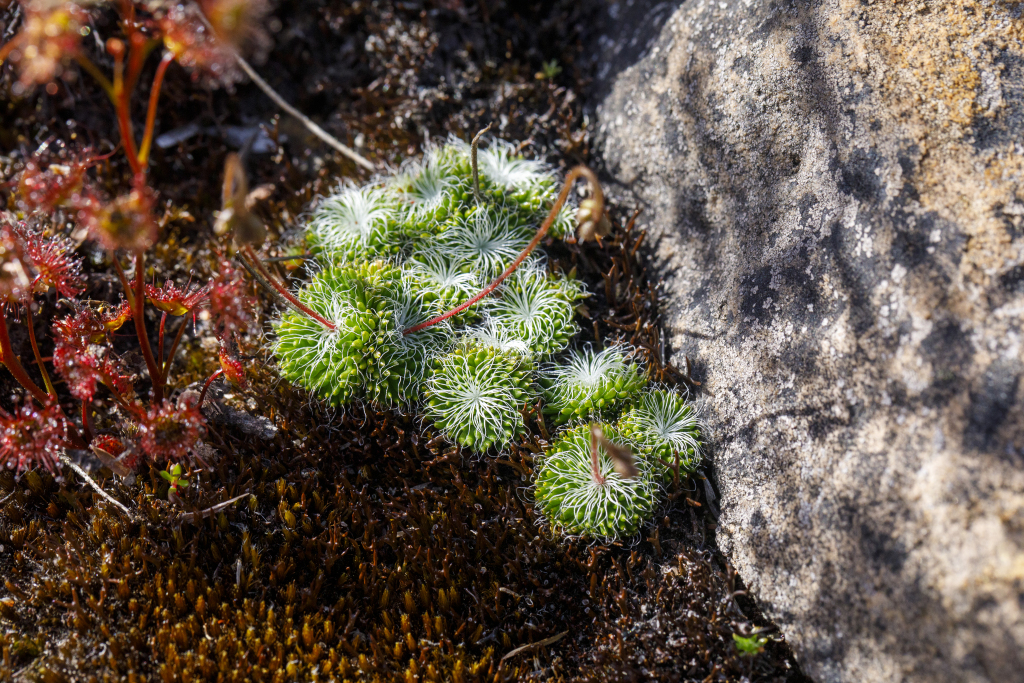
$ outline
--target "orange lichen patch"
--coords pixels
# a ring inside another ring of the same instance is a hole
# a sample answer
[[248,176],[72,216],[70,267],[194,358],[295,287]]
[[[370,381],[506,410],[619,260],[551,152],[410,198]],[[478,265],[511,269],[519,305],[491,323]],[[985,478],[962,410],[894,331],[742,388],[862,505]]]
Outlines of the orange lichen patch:
[[884,108],[882,136],[896,136],[906,141],[905,148],[915,145],[917,170],[902,182],[911,183],[918,193],[921,210],[934,213],[961,226],[969,234],[960,268],[965,278],[983,286],[1014,257],[1008,226],[1012,219],[1002,209],[1014,201],[1016,180],[1021,176],[1012,151],[994,154],[976,149],[975,126],[982,116],[997,125],[1004,105],[1000,80],[1004,59],[1024,57],[1024,24],[1001,5],[968,0],[938,3],[895,2],[864,4],[847,0],[842,3],[842,11],[829,20],[829,27],[840,39],[842,54],[831,54],[830,63],[852,59],[857,68],[850,77],[853,90],[870,89],[875,94],[865,108]]
[[878,3],[866,6],[851,2],[845,3],[847,11],[845,28],[859,35],[870,52],[881,57],[881,64],[871,64],[883,70],[879,83],[885,101],[896,105],[900,118],[907,123],[920,123],[929,127],[928,134],[946,133],[952,124],[968,127],[978,110],[977,93],[981,80],[979,57],[987,44],[996,38],[1005,39],[1001,14],[970,0],[962,0],[923,10],[920,2]]

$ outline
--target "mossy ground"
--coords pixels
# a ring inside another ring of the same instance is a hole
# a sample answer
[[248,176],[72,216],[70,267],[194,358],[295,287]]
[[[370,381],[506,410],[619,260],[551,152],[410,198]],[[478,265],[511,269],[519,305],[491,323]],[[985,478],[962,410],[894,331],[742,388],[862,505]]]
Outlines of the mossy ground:
[[[119,484],[104,470],[95,470],[107,490],[138,512],[142,521],[132,522],[74,479],[0,474],[0,680],[445,680],[799,680],[785,643],[772,642],[761,656],[740,657],[731,635],[765,625],[715,546],[710,483],[697,476],[682,483],[635,543],[603,546],[561,540],[539,525],[528,490],[534,457],[551,437],[535,411],[524,416],[530,432],[500,457],[471,458],[446,444],[414,418],[361,406],[329,410],[277,378],[266,352],[253,341],[247,349],[251,389],[222,397],[206,441],[216,452],[207,471],[193,471],[182,508],[166,501],[166,483],[149,468],[132,487]],[[465,4],[458,1],[426,3],[282,2],[275,49],[261,69],[284,95],[372,159],[394,163],[418,152],[427,137],[451,132],[467,138],[487,121],[499,122],[504,139],[533,140],[526,153],[568,165],[588,158],[579,103],[587,76],[576,64],[587,20],[586,3]],[[657,297],[636,254],[642,237],[628,229],[627,207],[619,207],[616,237],[602,245],[551,248],[556,268],[575,269],[596,293],[581,311],[582,341],[622,340],[643,350],[659,381],[684,381],[677,371],[661,363],[666,354],[657,324]],[[207,268],[225,144],[214,133],[156,153],[153,186],[198,220],[170,222],[155,258],[159,276],[184,276]],[[283,118],[278,129],[290,134],[278,153],[253,158],[251,184],[274,183],[275,194],[260,210],[278,241],[295,233],[303,206],[353,169]],[[17,162],[48,136],[96,145],[117,135],[106,101],[86,85],[5,105],[0,138]],[[250,87],[207,93],[172,69],[163,93],[162,132],[196,121],[218,127],[270,120],[274,110]],[[175,375],[181,388],[210,374],[217,360],[199,341],[182,351]],[[90,298],[113,299],[111,276],[98,264],[90,275]],[[246,497],[217,515],[197,519],[186,515],[243,493]],[[125,187],[126,170],[114,162],[99,169],[110,187]],[[240,428],[244,413],[268,417],[277,431]],[[552,81],[534,78],[543,61],[557,58],[564,71]],[[2,374],[4,401],[14,389]],[[529,647],[566,632],[555,644]]]

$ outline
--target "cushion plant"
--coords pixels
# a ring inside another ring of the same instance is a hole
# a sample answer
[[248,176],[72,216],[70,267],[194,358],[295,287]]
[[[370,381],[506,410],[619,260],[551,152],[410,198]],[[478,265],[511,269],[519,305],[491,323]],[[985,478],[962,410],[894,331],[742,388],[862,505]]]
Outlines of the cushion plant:
[[[591,171],[580,167],[570,172],[559,193],[552,170],[543,163],[523,158],[511,144],[496,142],[476,156],[476,147],[455,140],[429,151],[390,178],[360,187],[346,186],[321,202],[311,215],[305,236],[321,267],[295,295],[274,279],[247,246],[241,254],[254,274],[277,292],[287,306],[275,323],[274,350],[283,376],[339,406],[361,399],[382,407],[416,407],[448,439],[477,453],[503,448],[525,432],[523,410],[541,395],[543,413],[556,426],[569,425],[541,460],[535,493],[539,510],[553,527],[570,533],[610,539],[634,533],[653,511],[667,465],[678,452],[683,471],[693,470],[699,456],[699,427],[692,406],[668,391],[641,393],[648,382],[642,365],[628,361],[628,349],[615,345],[597,353],[588,348],[563,352],[576,336],[575,305],[589,293],[574,277],[549,271],[537,247],[545,235],[566,236],[573,231],[573,210],[566,202],[573,183],[582,174],[591,184],[595,197],[581,201],[576,214],[580,239],[608,233],[600,189]],[[583,420],[612,420],[623,405],[634,406],[618,426],[587,427]]]

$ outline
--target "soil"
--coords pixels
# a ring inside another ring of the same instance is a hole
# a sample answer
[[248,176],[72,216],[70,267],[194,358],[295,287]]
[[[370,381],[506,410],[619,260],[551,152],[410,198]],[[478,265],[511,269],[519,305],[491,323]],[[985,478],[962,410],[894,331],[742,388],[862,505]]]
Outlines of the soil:
[[[260,338],[243,340],[250,389],[216,390],[209,411],[206,467],[195,464],[181,504],[167,502],[167,485],[149,464],[129,486],[83,452],[72,455],[141,518],[133,522],[67,471],[56,478],[44,470],[0,473],[0,679],[52,681],[355,680],[805,681],[781,635],[764,620],[715,545],[715,485],[701,473],[674,486],[655,519],[636,539],[608,546],[556,537],[534,514],[529,485],[533,460],[551,438],[535,410],[527,414],[531,434],[499,456],[473,457],[449,445],[413,416],[358,405],[335,411],[279,379]],[[256,67],[285,98],[378,165],[395,167],[447,134],[467,139],[489,122],[503,139],[522,141],[523,152],[565,169],[589,159],[589,136],[582,110],[589,77],[580,55],[597,7],[588,2],[437,2],[279,2],[267,21],[274,45]],[[152,184],[175,214],[152,253],[150,277],[205,280],[224,241],[212,232],[225,156],[262,125],[268,150],[254,146],[246,157],[251,186],[274,186],[258,210],[270,230],[267,255],[283,254],[297,240],[308,204],[346,178],[361,183],[369,176],[290,120],[249,82],[229,90],[208,88],[172,64],[161,97],[158,134],[199,126],[198,134],[154,152]],[[599,244],[548,246],[554,268],[575,269],[594,294],[581,314],[582,340],[601,344],[620,339],[642,348],[657,380],[700,394],[699,379],[664,364],[656,287],[645,278],[643,235],[632,227],[633,207],[611,207],[615,236]],[[0,122],[5,180],[15,176],[40,144],[109,151],[119,137],[112,109],[100,90],[81,80],[16,98],[7,66],[1,83],[7,101]],[[173,383],[179,391],[208,377],[219,365],[201,329],[179,354]],[[84,297],[116,302],[116,279],[102,253],[84,244],[90,285]],[[129,187],[127,167],[117,153],[93,173],[113,193]],[[742,656],[732,638],[758,629],[770,638],[762,654]],[[42,336],[59,308],[52,298],[37,315]],[[4,372],[1,404],[11,410],[17,385]],[[96,23],[96,32],[108,36],[116,30],[112,13]],[[194,514],[237,495],[240,501],[212,515]],[[142,126],[146,89],[136,96],[136,126]],[[552,59],[562,69],[551,78],[537,76]],[[10,7],[1,14],[5,37],[15,12]],[[261,293],[265,317],[273,314],[270,298]],[[131,333],[117,343],[138,348]],[[24,333],[14,343],[28,350]]]

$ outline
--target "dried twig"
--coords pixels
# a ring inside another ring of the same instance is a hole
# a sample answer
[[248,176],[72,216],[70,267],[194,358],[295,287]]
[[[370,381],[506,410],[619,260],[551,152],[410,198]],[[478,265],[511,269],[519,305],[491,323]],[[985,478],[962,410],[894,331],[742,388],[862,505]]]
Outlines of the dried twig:
[[559,641],[567,635],[569,631],[564,632],[540,641],[522,646],[511,651],[504,655],[498,664],[503,664],[508,659],[522,653],[527,652],[551,645]]
[[[284,100],[252,67],[232,46],[227,46],[232,52],[239,66],[246,74],[267,96],[288,113],[299,120],[308,130],[354,162],[370,171],[374,172],[378,169],[369,161],[328,133],[297,109]],[[215,31],[204,14],[201,10],[200,15],[204,23],[210,31]]]
[[63,463],[67,465],[73,470],[92,488],[103,498],[118,508],[133,521],[138,521],[138,519],[128,508],[102,489],[97,482],[95,482],[87,472],[78,465],[72,461],[64,454],[62,453],[57,456]]
[[308,130],[354,162],[372,172],[378,170],[370,161],[342,143],[284,100],[271,86],[259,76],[246,60],[236,53],[235,57],[240,67],[258,87],[280,107],[300,121]]
[[204,510],[189,513],[185,513],[180,517],[181,521],[186,522],[193,523],[217,513],[234,503],[250,495],[248,492],[235,497],[212,506]]

